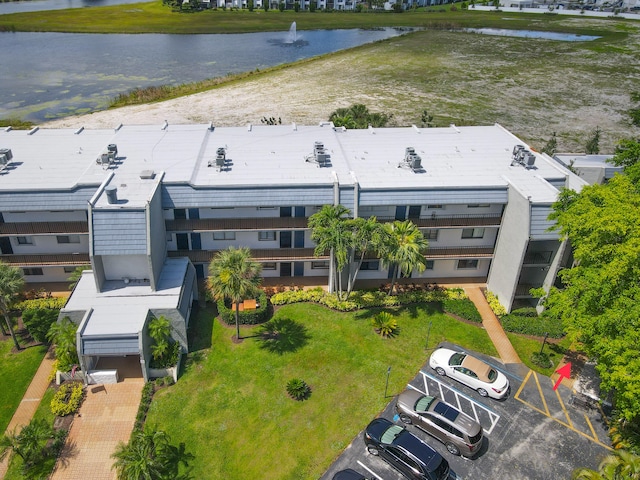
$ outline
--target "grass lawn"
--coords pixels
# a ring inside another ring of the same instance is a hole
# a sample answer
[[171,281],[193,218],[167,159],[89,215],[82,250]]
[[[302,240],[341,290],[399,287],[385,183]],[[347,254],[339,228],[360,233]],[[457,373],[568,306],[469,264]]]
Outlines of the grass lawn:
[[540,352],[542,345],[542,339],[538,340],[511,333],[507,333],[508,337],[518,354],[523,363],[533,370],[544,375],[549,376],[556,370],[565,353],[571,345],[569,339],[565,337],[561,341],[552,343],[548,342],[543,349],[544,353],[548,354],[554,366],[546,369],[532,363],[531,358],[532,354]]
[[2,378],[2,388],[0,388],[0,433],[4,433],[13,415],[43,358],[47,350],[47,346],[38,346],[26,348],[17,353],[10,352],[14,346],[13,342],[10,338],[0,342],[0,378]]
[[[249,336],[240,344],[232,344],[233,329],[214,321],[212,310],[201,310],[191,327],[201,349],[191,354],[183,375],[177,385],[156,394],[146,423],[169,433],[173,443],[185,442],[187,450],[195,455],[193,475],[199,479],[242,478],[283,479],[319,478],[334,459],[363,427],[381,411],[389,400],[384,398],[386,371],[391,366],[388,395],[399,393],[427,360],[430,351],[425,348],[428,334],[431,349],[444,339],[487,354],[496,355],[496,351],[483,329],[456,321],[427,305],[412,306],[398,310],[399,333],[395,338],[384,339],[375,334],[369,322],[375,311],[339,313],[314,304],[295,304],[279,308],[274,317],[295,322],[288,335],[284,330],[276,344],[269,345],[258,335],[259,327],[244,329],[243,335]],[[311,398],[302,402],[293,401],[286,395],[285,384],[292,378],[304,379],[312,388]]]

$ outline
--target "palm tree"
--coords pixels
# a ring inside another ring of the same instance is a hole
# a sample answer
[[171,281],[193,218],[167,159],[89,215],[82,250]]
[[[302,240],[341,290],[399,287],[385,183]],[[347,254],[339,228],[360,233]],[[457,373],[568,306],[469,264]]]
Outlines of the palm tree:
[[385,238],[381,244],[380,255],[385,265],[392,269],[391,284],[389,295],[393,292],[395,280],[399,279],[401,275],[406,276],[410,275],[413,270],[424,271],[426,267],[426,260],[423,252],[428,248],[428,241],[423,237],[422,233],[414,223],[409,220],[405,221],[395,221],[391,223],[384,224]]
[[261,282],[261,265],[253,260],[249,249],[244,247],[236,249],[231,246],[229,249],[218,252],[211,262],[209,268],[209,278],[208,282],[210,291],[217,300],[221,298],[230,299],[235,305],[236,338],[240,340],[239,317],[239,304],[247,298],[256,294]]
[[149,322],[149,335],[154,340],[154,344],[151,347],[152,357],[157,360],[167,353],[170,345],[169,340],[171,333],[171,325],[169,320],[163,316],[155,317]]
[[47,447],[47,441],[53,437],[53,428],[43,419],[36,420],[34,419],[19,432],[18,434],[16,430],[3,436],[0,440],[0,460],[4,458],[8,453],[12,452],[22,458],[26,468],[42,462],[48,456]]
[[345,207],[341,205],[324,205],[320,211],[309,217],[308,226],[312,229],[311,238],[317,243],[313,254],[317,257],[324,254],[326,251],[330,251],[330,267],[329,290],[334,291],[336,281],[338,284],[338,296],[341,296],[342,288],[342,272],[348,261],[349,250],[352,245],[352,238],[350,226],[347,222],[350,211]]
[[112,456],[116,460],[111,468],[116,470],[118,480],[187,480],[192,478],[188,471],[179,475],[180,465],[188,466],[188,462],[194,458],[192,454],[186,452],[184,442],[176,446],[171,445],[169,436],[164,431],[147,430],[133,433],[128,443],[121,442]]
[[62,371],[67,371],[71,369],[73,365],[78,363],[78,356],[76,342],[76,334],[78,326],[68,317],[64,317],[61,321],[53,323],[49,329],[46,336],[49,341],[55,344],[55,355],[59,362],[59,369]]
[[77,266],[67,279],[71,282],[68,286],[69,290],[73,290],[82,276],[83,272],[92,268],[91,265],[85,265],[81,266]]
[[21,350],[21,347],[14,332],[9,315],[9,306],[14,296],[18,294],[22,289],[24,285],[24,280],[18,268],[0,262],[0,309],[4,318],[7,327],[17,350]]
[[371,251],[377,251],[381,244],[383,238],[381,225],[375,216],[368,218],[356,218],[351,221],[352,233],[352,247],[350,257],[350,264],[354,262],[355,253],[359,253],[359,258],[352,275],[349,276],[349,282],[347,288],[347,299],[353,288],[357,277],[366,254]]
[[619,450],[604,458],[601,462],[597,471],[585,468],[580,468],[573,471],[572,480],[640,480],[640,457],[624,450]]

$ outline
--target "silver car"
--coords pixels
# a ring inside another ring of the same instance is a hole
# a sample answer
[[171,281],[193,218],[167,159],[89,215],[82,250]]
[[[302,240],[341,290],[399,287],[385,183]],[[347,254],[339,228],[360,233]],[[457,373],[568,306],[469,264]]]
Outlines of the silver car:
[[396,408],[402,422],[409,424],[413,424],[442,442],[451,454],[472,457],[476,455],[481,447],[483,439],[483,432],[480,424],[465,414],[432,396],[425,395],[415,390],[406,390],[397,397]]

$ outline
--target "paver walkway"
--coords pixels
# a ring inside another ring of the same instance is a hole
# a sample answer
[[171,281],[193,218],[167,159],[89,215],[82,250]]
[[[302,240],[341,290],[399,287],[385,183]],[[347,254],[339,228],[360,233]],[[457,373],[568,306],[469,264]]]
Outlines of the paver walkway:
[[117,369],[121,379],[117,384],[95,385],[87,387],[87,395],[71,427],[64,449],[50,480],[115,480],[116,472],[110,468],[114,461],[111,456],[119,442],[127,442],[132,431],[140,401],[144,381],[139,372],[138,363],[138,373],[128,376],[126,372],[127,366]]
[[474,303],[482,318],[483,327],[484,327],[497,350],[501,360],[504,364],[522,363],[517,353],[513,347],[502,327],[498,319],[491,309],[479,286],[466,285],[463,287],[469,298]]
[[[18,431],[29,423],[38,407],[42,398],[50,383],[49,377],[53,367],[54,357],[52,349],[49,349],[42,361],[13,416],[8,425],[6,433],[12,432],[15,428]],[[4,460],[0,463],[0,479],[3,479],[8,469],[9,456],[6,456]]]

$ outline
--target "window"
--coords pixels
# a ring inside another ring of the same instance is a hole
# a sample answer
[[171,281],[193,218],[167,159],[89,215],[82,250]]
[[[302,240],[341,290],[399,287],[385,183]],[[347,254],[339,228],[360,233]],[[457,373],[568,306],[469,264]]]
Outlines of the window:
[[42,268],[36,267],[32,268],[23,268],[23,274],[26,276],[42,276],[43,272]]
[[276,262],[266,262],[262,264],[263,271],[264,270],[276,270],[277,267]]
[[443,209],[443,205],[441,204],[430,204],[432,205],[427,205],[427,209]]
[[460,259],[462,260],[458,260],[457,268],[460,269],[477,269],[478,265],[478,260],[476,259],[471,260],[467,259]]
[[67,273],[71,273],[75,272],[76,268],[75,266],[64,266],[64,272]]
[[186,209],[174,209],[174,219],[186,219]]
[[328,269],[329,267],[329,261],[312,261],[311,264],[311,268],[314,269]]
[[371,270],[369,271],[375,270],[375,271],[379,270],[379,260],[372,260],[370,261],[363,261],[360,270]]
[[430,240],[437,241],[439,233],[439,229],[424,229],[423,231],[422,229],[423,236],[425,239]]
[[18,236],[17,239],[17,243],[20,245],[33,245],[33,241],[32,237],[22,236]]
[[373,206],[361,206],[360,205],[359,210],[361,213],[371,213],[375,211],[375,207]]
[[80,236],[78,235],[65,235],[63,236],[57,236],[57,243],[60,244],[80,243]]
[[484,236],[485,229],[483,228],[467,228],[462,230],[462,239],[483,238]]
[[216,240],[235,240],[235,232],[231,231],[222,231],[218,232],[214,232],[213,235],[213,239]]
[[468,203],[467,208],[486,208],[490,207],[490,204],[469,204]]
[[276,238],[276,232],[274,231],[260,231],[259,234],[259,241],[274,241]]
[[427,270],[433,270],[434,268],[434,260],[427,260],[425,266]]

